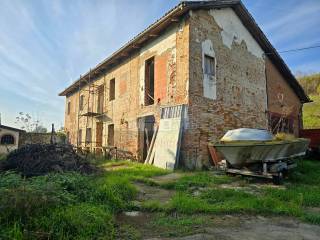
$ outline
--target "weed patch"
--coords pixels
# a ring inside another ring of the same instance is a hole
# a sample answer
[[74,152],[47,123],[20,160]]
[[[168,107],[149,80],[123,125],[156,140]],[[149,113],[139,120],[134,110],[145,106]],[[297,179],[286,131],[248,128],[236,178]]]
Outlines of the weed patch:
[[[60,173],[51,173],[47,175],[28,178],[25,178],[18,174],[13,172],[7,172],[0,174],[0,239],[33,239],[37,238],[50,239],[113,239],[115,235],[115,231],[113,219],[114,214],[121,211],[132,208],[132,201],[136,197],[137,191],[132,182],[136,179],[143,181],[151,176],[166,174],[166,171],[153,167],[140,164],[124,162],[131,168],[110,171],[97,175],[83,175],[74,172]],[[119,162],[113,162],[108,165],[119,164]]]

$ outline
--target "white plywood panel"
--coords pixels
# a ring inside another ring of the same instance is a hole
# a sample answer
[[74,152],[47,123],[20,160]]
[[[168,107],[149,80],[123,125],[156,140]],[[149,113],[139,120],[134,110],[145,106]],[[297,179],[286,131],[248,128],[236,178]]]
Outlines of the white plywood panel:
[[155,147],[155,152],[154,165],[161,168],[173,170],[177,164],[179,157],[180,146],[183,123],[182,119],[183,115],[184,107],[182,104],[181,106],[169,107],[161,109],[161,116],[158,133],[156,139],[154,149]]

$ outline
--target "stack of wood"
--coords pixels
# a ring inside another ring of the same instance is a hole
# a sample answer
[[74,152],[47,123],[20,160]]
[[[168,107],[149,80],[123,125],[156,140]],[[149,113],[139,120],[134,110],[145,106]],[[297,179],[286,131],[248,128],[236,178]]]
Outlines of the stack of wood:
[[9,170],[13,170],[19,172],[23,175],[28,177],[33,176],[44,175],[50,172],[56,172],[75,171],[83,173],[90,174],[96,172],[97,168],[91,165],[82,157],[75,152],[71,145],[59,144],[30,144],[22,147],[12,152],[8,155],[6,160],[1,163],[0,170],[4,171]]

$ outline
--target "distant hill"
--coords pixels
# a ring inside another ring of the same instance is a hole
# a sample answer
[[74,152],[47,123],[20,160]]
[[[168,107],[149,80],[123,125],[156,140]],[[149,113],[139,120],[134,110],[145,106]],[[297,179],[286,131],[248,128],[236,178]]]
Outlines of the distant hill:
[[299,83],[301,84],[305,91],[313,101],[314,102],[310,103],[304,104],[303,111],[303,120],[304,128],[320,128],[320,73],[315,74],[303,76],[298,78]]

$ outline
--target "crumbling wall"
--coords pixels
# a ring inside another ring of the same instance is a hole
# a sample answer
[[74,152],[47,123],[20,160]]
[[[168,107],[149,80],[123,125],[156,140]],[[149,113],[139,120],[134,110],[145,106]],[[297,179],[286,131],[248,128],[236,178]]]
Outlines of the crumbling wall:
[[[50,144],[51,142],[51,133],[39,133],[25,132],[21,132],[20,135],[19,142],[19,146],[25,145],[28,144],[36,144],[40,143],[45,144]],[[54,135],[55,142],[58,143],[63,143],[65,142],[63,138],[57,135]]]
[[268,110],[271,114],[273,113],[277,113],[283,116],[287,116],[293,119],[293,128],[295,136],[299,136],[299,131],[302,127],[302,104],[297,96],[293,90],[288,84],[285,79],[274,65],[269,59],[266,59],[266,73],[267,81],[268,103]]
[[[189,109],[188,113],[189,117],[189,137],[185,142],[187,151],[185,152],[183,161],[185,166],[189,168],[201,168],[209,165],[210,160],[207,145],[209,141],[214,141],[220,138],[227,130],[240,127],[263,128],[267,128],[267,119],[266,115],[267,105],[267,100],[265,70],[265,62],[262,50],[249,33],[232,9],[227,8],[219,10],[199,10],[190,12],[190,52]],[[216,61],[216,76],[215,87],[216,92],[210,94],[206,88],[203,69],[203,52],[209,50],[215,55]]]

